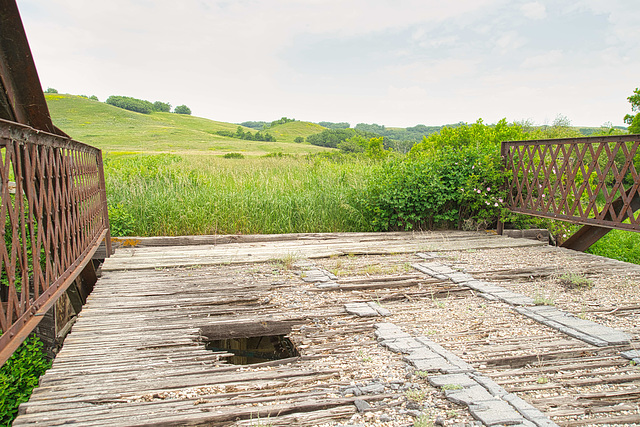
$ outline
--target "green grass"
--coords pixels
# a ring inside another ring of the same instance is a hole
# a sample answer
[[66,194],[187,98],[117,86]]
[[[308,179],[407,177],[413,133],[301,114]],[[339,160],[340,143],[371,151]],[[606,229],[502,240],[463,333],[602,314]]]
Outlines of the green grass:
[[237,159],[225,159],[213,156],[178,155],[172,154],[154,155],[109,153],[105,158],[105,172],[108,202],[112,208],[111,219],[113,228],[126,230],[126,234],[142,236],[167,235],[228,234],[360,231],[369,231],[369,225],[349,203],[350,194],[364,183],[364,177],[373,170],[371,162],[357,159],[347,163],[337,163],[322,159],[309,159],[298,157],[269,157]]
[[640,264],[640,233],[620,230],[613,230],[610,232],[589,248],[587,252],[593,254],[620,260],[636,264]]
[[[215,133],[220,130],[235,132],[239,125],[179,114],[164,113],[140,114],[78,96],[61,94],[45,94],[46,99],[54,124],[75,139],[106,151],[164,152],[210,154],[223,154],[229,152],[241,152],[248,155],[261,155],[280,152],[291,154],[306,154],[332,150],[303,143],[293,143],[294,136],[305,136],[322,131],[322,127],[304,122],[296,122],[290,129],[285,125],[277,126],[270,132],[283,141],[271,142],[249,141],[220,136]],[[243,129],[255,133],[252,128]]]
[[319,133],[326,129],[318,124],[302,121],[286,122],[285,124],[273,126],[266,131],[275,136],[278,141],[289,142],[294,142],[295,137],[301,137],[306,138],[307,136]]

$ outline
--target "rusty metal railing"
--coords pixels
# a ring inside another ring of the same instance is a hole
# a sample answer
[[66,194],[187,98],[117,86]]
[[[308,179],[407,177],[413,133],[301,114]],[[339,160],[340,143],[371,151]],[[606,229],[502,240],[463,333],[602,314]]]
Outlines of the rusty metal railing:
[[636,212],[639,206],[640,166],[640,154],[638,150],[640,135],[598,137],[502,142],[502,155],[508,172],[507,195],[507,207],[514,212],[562,220],[594,227],[640,231],[640,215]]
[[101,151],[73,140],[33,129],[16,123],[0,120],[0,235],[0,297],[2,301],[0,308],[0,364],[4,363],[20,344],[37,325],[42,317],[90,263],[92,257],[103,240],[107,246],[107,252],[111,254],[107,205]]

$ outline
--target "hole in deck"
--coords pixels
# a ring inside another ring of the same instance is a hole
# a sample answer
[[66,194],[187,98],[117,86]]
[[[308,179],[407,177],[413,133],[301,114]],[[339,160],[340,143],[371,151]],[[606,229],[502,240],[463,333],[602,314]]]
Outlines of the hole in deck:
[[216,340],[210,341],[206,344],[206,348],[213,351],[225,351],[235,354],[227,358],[228,363],[236,365],[246,365],[300,356],[291,340],[283,335],[271,335],[269,336],[263,336],[244,338],[236,338]]
[[227,357],[228,363],[236,365],[247,365],[297,357],[300,355],[294,344],[286,335],[290,333],[293,322],[273,321],[267,322],[261,321],[259,322],[249,322],[227,323],[206,326],[201,328],[201,338],[207,349],[216,352],[226,352],[234,355]]

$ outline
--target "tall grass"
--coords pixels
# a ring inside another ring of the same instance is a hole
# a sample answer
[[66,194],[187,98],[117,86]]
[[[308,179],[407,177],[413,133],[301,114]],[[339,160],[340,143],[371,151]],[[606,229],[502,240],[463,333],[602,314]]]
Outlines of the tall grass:
[[164,235],[229,234],[358,231],[368,231],[371,227],[349,203],[350,194],[364,184],[366,176],[375,166],[364,158],[340,163],[325,159],[287,156],[237,159],[226,159],[212,156],[174,155],[137,155],[112,153],[105,156],[105,171],[108,201],[113,208],[111,218],[115,229],[125,230],[126,234],[143,236]]

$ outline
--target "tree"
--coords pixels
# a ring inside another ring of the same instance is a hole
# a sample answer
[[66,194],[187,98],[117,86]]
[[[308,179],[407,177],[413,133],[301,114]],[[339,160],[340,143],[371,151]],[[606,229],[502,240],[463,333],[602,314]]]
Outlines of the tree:
[[43,92],[46,93],[53,93],[57,94],[59,92],[56,89],[49,87]]
[[180,106],[176,106],[174,110],[174,113],[181,114],[191,115],[191,110],[185,105],[178,105]]
[[150,114],[153,110],[153,104],[148,101],[134,98],[130,97],[120,96],[110,96],[105,102],[108,104],[131,111],[146,114]]
[[634,91],[634,94],[627,98],[630,103],[631,103],[632,111],[637,112],[635,115],[631,114],[627,114],[624,118],[625,123],[630,125],[628,128],[629,132],[633,134],[640,134],[640,89],[636,88]]
[[154,111],[159,112],[170,112],[171,108],[171,107],[170,103],[160,102],[162,101],[155,101],[153,105],[153,107]]

